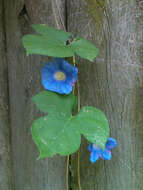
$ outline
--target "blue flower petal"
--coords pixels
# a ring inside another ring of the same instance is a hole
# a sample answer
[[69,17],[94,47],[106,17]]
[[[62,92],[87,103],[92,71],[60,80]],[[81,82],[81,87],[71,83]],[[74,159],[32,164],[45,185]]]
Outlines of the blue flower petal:
[[88,151],[91,152],[90,155],[90,160],[93,164],[95,162],[100,158],[102,158],[104,160],[110,160],[112,156],[111,153],[111,149],[115,147],[116,147],[117,143],[115,139],[110,137],[110,139],[109,137],[106,143],[104,152],[100,147],[99,147],[96,145],[92,143],[88,146]]
[[93,144],[91,142],[90,145],[88,146],[88,150],[90,153],[93,149]]
[[94,144],[92,143],[88,146],[88,150],[91,152],[93,152],[102,153],[102,149]]
[[109,150],[110,150],[117,146],[117,143],[115,139],[110,137],[109,137],[106,143],[105,148]]
[[106,160],[110,160],[112,156],[111,155],[111,151],[106,149],[105,148],[104,153],[103,151],[101,158],[102,156],[102,159]]
[[88,151],[92,152],[90,154],[90,161],[93,163],[97,161],[101,156],[103,152],[101,148],[97,146],[95,146],[95,145],[91,143],[88,147]]
[[77,68],[72,66],[73,65],[69,65],[69,63],[65,61],[64,61],[62,65],[62,69],[66,71],[67,74],[75,74],[73,73],[77,74],[78,70]]
[[53,63],[59,65],[60,67],[60,63],[65,61],[65,59],[63,58],[55,58],[53,61]]
[[64,94],[70,94],[68,93],[72,92],[72,88],[73,86],[69,84],[64,84],[62,87],[62,92],[63,90]]
[[96,152],[91,152],[90,155],[90,160],[93,164],[94,163],[99,159],[99,154]]
[[93,143],[93,150],[91,151],[98,153],[98,154],[102,154],[103,150],[102,152],[102,148],[99,147],[94,145]]
[[[76,81],[77,79],[78,69],[70,64],[65,60],[62,58],[55,58],[52,62],[48,62],[43,66],[41,70],[42,80],[42,85],[43,85],[45,89],[56,92],[60,94],[69,94],[72,90],[73,85]],[[64,73],[65,77],[66,78],[60,79],[59,79],[54,75],[58,72],[60,72]]]

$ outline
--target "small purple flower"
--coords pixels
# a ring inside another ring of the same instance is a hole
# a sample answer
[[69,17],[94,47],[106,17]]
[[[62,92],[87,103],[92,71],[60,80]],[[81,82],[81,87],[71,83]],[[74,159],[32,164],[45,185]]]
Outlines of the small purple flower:
[[106,143],[104,151],[99,147],[92,143],[88,146],[88,150],[90,153],[90,160],[93,164],[94,163],[100,158],[104,160],[110,160],[111,158],[111,149],[115,148],[117,145],[117,143],[115,139],[110,137],[109,137]]
[[77,77],[78,69],[74,66],[68,63],[65,59],[61,58],[55,58],[53,61],[49,62],[48,62],[42,67],[41,71],[42,79],[42,83],[45,89],[56,92],[60,94],[69,94],[72,90],[73,86],[77,79]]

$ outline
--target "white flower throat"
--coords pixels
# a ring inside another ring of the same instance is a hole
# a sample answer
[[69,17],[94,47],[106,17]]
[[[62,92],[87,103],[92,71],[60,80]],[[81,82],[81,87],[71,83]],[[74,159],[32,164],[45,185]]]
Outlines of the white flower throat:
[[65,80],[66,76],[63,72],[59,71],[55,73],[54,76],[56,79],[62,81],[60,80]]

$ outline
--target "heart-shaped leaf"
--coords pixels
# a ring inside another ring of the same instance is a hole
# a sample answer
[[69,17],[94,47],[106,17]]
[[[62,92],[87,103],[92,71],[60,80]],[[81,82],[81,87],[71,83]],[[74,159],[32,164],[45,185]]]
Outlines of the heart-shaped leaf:
[[53,116],[54,117],[60,117],[67,118],[71,117],[72,113],[72,112],[75,108],[77,104],[77,97],[72,94],[66,95],[60,95],[54,92],[48,91],[43,91],[41,92],[32,98],[32,99],[37,106],[40,110],[46,113],[48,113],[49,117]]
[[98,54],[98,50],[95,46],[85,39],[83,38],[75,38],[73,42],[72,41],[70,45],[69,45],[73,50],[76,54],[83,58],[87,59],[91,61],[93,61]]
[[62,43],[65,43],[69,38],[72,34],[69,32],[64,32],[63,30],[55,29],[51,27],[47,26],[49,25],[43,24],[35,24],[31,26],[33,27],[33,29],[38,33],[44,35],[46,35],[52,38],[57,40],[58,41]]
[[74,128],[77,126],[73,126],[71,127],[70,123],[72,119],[72,117],[68,119],[59,119],[53,118],[46,116],[47,117],[43,117],[35,121],[34,122],[32,126],[32,136],[34,141],[38,147],[40,151],[40,155],[39,158],[48,157],[50,157],[58,153],[63,156],[71,154],[76,151],[77,151],[80,145],[81,140],[77,130]]
[[87,106],[86,107],[82,107],[78,114],[73,118],[72,123],[78,127],[78,132],[83,135],[84,135],[87,140],[97,145],[103,149],[104,150],[106,142],[109,136],[109,128],[108,121],[106,118],[106,117],[103,112],[93,107]]
[[32,136],[40,151],[40,158],[51,156],[52,156],[58,153],[61,155],[67,155],[71,154],[77,150],[79,148],[81,139],[81,134],[82,134],[91,142],[99,146],[104,149],[105,145],[106,142],[109,136],[109,129],[108,122],[105,116],[102,112],[95,108],[91,107],[83,107],[80,111],[76,116],[71,116],[68,118],[63,118],[61,117],[57,118],[49,115],[41,118],[35,121],[34,122],[32,126]]
[[27,51],[27,55],[31,54],[35,54],[46,55],[56,57],[69,57],[73,56],[74,52],[73,52],[72,48],[69,48],[65,45],[66,41],[63,42],[59,40],[55,37],[48,35],[25,35],[22,40],[23,42],[23,44]]
[[75,53],[80,56],[80,57],[85,58],[91,61],[93,61],[95,57],[96,57],[98,53],[98,49],[92,44],[90,42],[83,38],[75,38],[70,44],[66,45],[67,41],[71,35],[71,33],[62,31],[63,30],[58,30],[48,26],[49,25],[43,24],[32,25],[33,29],[40,35],[25,35],[22,40],[24,46],[27,52],[27,55],[31,54],[35,54],[46,55],[56,57],[70,57],[74,55]]

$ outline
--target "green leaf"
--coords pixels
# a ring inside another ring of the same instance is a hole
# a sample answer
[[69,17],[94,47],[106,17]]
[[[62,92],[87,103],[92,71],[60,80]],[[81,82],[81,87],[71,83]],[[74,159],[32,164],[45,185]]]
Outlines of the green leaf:
[[32,98],[32,99],[39,109],[44,112],[48,113],[49,117],[53,115],[54,117],[58,117],[59,116],[64,118],[65,117],[69,118],[72,114],[72,112],[75,108],[77,104],[77,97],[72,94],[66,95],[60,95],[56,93],[49,91],[43,91],[41,92]]
[[73,49],[74,52],[76,52],[76,54],[83,58],[87,59],[91,61],[93,61],[98,54],[98,50],[95,46],[85,39],[83,38],[76,38],[76,40],[75,38],[73,42],[70,43],[72,44],[68,45]]
[[68,119],[61,119],[51,118],[47,116],[45,117],[43,117],[35,121],[34,122],[32,126],[32,135],[33,139],[38,147],[40,151],[40,155],[39,158],[50,157],[58,153],[63,156],[71,154],[76,151],[78,150],[81,141],[79,133],[77,132],[75,128],[77,126],[72,126],[71,128],[70,124],[72,117]]
[[32,135],[33,139],[38,147],[40,151],[40,158],[51,156],[52,156],[58,153],[61,155],[67,155],[71,154],[77,150],[79,148],[81,139],[81,134],[85,136],[90,142],[94,143],[104,149],[105,145],[106,142],[109,136],[109,129],[108,122],[104,114],[99,110],[95,108],[91,107],[83,107],[80,111],[76,116],[62,117],[54,117],[49,115],[41,118],[35,121],[34,122],[32,126]]
[[81,109],[78,114],[74,118],[72,122],[73,123],[78,127],[78,132],[84,135],[87,140],[97,145],[103,149],[104,150],[106,142],[109,136],[109,128],[108,121],[106,118],[106,117],[103,112],[93,107],[86,106],[86,107],[81,108]]
[[73,56],[74,52],[73,52],[72,48],[66,48],[68,47],[64,44],[66,43],[64,40],[63,44],[60,40],[57,40],[57,38],[53,36],[47,35],[25,35],[22,39],[23,44],[25,49],[26,49],[28,55],[31,54],[35,54],[46,55],[56,57],[69,57]]
[[66,45],[67,40],[68,40],[71,35],[71,33],[62,31],[63,30],[58,30],[48,26],[49,25],[43,24],[35,24],[37,25],[32,25],[33,29],[40,35],[25,35],[22,39],[23,45],[27,52],[27,55],[31,54],[35,54],[46,55],[56,57],[70,57],[74,55],[75,52],[78,55],[91,61],[93,61],[95,57],[96,57],[98,53],[98,49],[92,44],[88,41],[83,38],[77,38],[72,41],[69,45]]
[[72,34],[69,32],[64,32],[63,30],[55,29],[51,27],[47,26],[49,25],[43,24],[35,24],[31,26],[33,27],[33,29],[38,33],[44,35],[46,35],[52,38],[57,40],[58,41],[62,43],[65,43],[69,38]]
[[22,40],[23,44],[27,51],[27,54],[36,54],[52,56],[57,57],[68,57],[73,56],[74,52],[70,47],[68,48],[66,44],[66,42],[69,38],[71,34],[72,33],[61,31],[63,30],[58,30],[48,26],[49,25],[43,24],[35,24],[37,25],[32,25],[33,29],[41,35],[25,35]]

